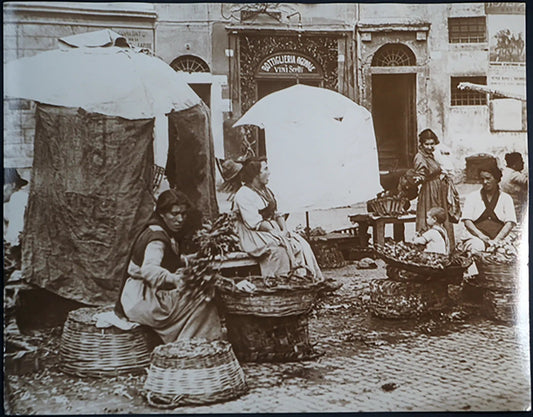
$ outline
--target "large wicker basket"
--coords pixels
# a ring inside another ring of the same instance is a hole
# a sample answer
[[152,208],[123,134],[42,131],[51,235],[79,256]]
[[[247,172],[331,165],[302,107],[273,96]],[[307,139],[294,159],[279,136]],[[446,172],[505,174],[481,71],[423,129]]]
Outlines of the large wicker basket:
[[60,369],[67,373],[79,376],[104,377],[128,373],[143,372],[150,362],[150,355],[153,349],[160,341],[152,330],[141,326],[128,331],[121,330],[115,327],[103,328],[97,328],[93,319],[94,314],[112,309],[108,308],[82,308],[70,312],[64,326],[60,346]]
[[378,197],[368,201],[367,204],[369,211],[373,212],[382,217],[397,216],[402,215],[406,213],[405,207],[408,199],[400,197],[394,196],[385,196],[381,197]]
[[152,406],[160,408],[174,408],[182,405],[193,404],[204,404],[229,400],[238,397],[248,390],[244,373],[237,360],[230,344],[225,341],[214,341],[210,342],[200,339],[194,339],[159,346],[154,350],[147,378],[144,385],[143,392],[148,402]]
[[[282,317],[307,313],[312,307],[317,297],[319,290],[323,287],[318,283],[300,283],[292,281],[288,277],[285,284],[269,286],[269,279],[261,276],[250,276],[245,278],[230,278],[220,277],[217,283],[217,294],[226,311],[231,314],[235,314],[252,315],[266,317]],[[245,279],[251,282],[256,286],[256,290],[252,292],[241,291],[236,287],[236,283],[241,279]]]
[[241,315],[227,314],[226,319],[226,326],[228,330],[228,337],[239,360],[246,362],[283,362],[313,359],[319,356],[310,343],[309,338],[307,314],[282,317],[259,317],[247,315]]
[[372,315],[381,318],[389,318],[393,319],[417,317],[431,311],[435,311],[442,310],[449,302],[447,291],[447,283],[443,282],[420,283],[414,282],[400,282],[387,279],[375,279],[370,282],[370,296],[369,309]]
[[473,284],[473,285],[491,290],[503,291],[506,292],[513,291],[517,288],[518,282],[518,265],[516,262],[506,263],[500,263],[491,261],[490,258],[482,254],[476,257],[476,265],[479,272],[478,279]]

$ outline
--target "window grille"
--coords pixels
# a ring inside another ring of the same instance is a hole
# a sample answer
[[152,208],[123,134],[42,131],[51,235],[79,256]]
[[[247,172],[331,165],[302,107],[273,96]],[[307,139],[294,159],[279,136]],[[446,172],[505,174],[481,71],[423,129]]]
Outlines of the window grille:
[[471,17],[449,18],[448,21],[449,43],[478,43],[487,42],[486,29],[486,19],[483,15],[482,17]]
[[486,85],[486,76],[480,76],[476,77],[451,77],[451,106],[466,106],[487,105],[487,93],[483,93],[470,90],[462,90],[458,89],[458,84],[462,82],[467,82],[475,84]]
[[190,55],[185,55],[177,58],[169,65],[176,71],[181,71],[190,73],[197,72],[210,72],[209,66],[201,59],[197,57]]
[[386,44],[377,51],[374,56],[372,62],[372,66],[412,66],[416,65],[416,59],[414,53],[407,46],[400,44]]

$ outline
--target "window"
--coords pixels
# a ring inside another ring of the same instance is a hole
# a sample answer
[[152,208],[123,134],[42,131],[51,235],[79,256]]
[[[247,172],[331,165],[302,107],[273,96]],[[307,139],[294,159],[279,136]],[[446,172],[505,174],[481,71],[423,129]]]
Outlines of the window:
[[478,76],[474,77],[451,77],[451,106],[462,106],[487,105],[487,93],[479,92],[471,90],[465,89],[462,90],[458,88],[459,83],[464,82],[481,85],[486,85],[486,76]]
[[487,42],[486,31],[486,21],[485,17],[462,17],[458,18],[448,18],[449,43],[476,43]]
[[381,66],[385,67],[390,66],[411,66],[416,65],[416,59],[414,54],[409,47],[402,44],[386,44],[379,49],[375,54],[372,60],[372,66]]
[[181,71],[190,73],[195,72],[209,72],[209,66],[201,59],[195,56],[191,55],[185,55],[177,58],[169,65],[176,71]]

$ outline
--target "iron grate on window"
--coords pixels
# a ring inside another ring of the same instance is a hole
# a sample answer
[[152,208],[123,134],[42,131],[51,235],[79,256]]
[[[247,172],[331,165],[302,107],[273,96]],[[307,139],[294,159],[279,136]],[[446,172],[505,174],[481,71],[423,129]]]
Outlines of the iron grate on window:
[[486,85],[486,76],[480,76],[476,77],[451,77],[451,106],[466,106],[487,105],[487,94],[470,90],[461,90],[457,88],[460,82],[467,82],[475,84]]
[[175,71],[181,71],[190,73],[197,72],[210,72],[209,66],[201,59],[195,56],[191,55],[184,55],[175,59],[170,65]]
[[416,65],[416,59],[414,54],[409,47],[401,44],[386,44],[379,49],[375,54],[372,60],[372,66],[381,66],[385,67],[392,66],[412,66]]
[[448,19],[449,43],[481,43],[487,41],[486,32],[486,20],[484,16],[479,17],[471,17],[449,18]]

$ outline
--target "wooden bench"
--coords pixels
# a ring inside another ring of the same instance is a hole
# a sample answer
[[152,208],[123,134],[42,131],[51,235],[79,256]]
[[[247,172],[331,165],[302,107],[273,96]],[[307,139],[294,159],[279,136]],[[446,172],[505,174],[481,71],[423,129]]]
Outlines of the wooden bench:
[[358,225],[362,231],[366,230],[371,226],[373,230],[373,241],[374,245],[383,245],[385,240],[385,228],[386,224],[393,224],[393,237],[395,241],[401,241],[405,240],[405,223],[412,223],[416,222],[416,214],[409,214],[398,216],[391,216],[383,217],[372,214],[357,214],[348,216],[351,222]]

